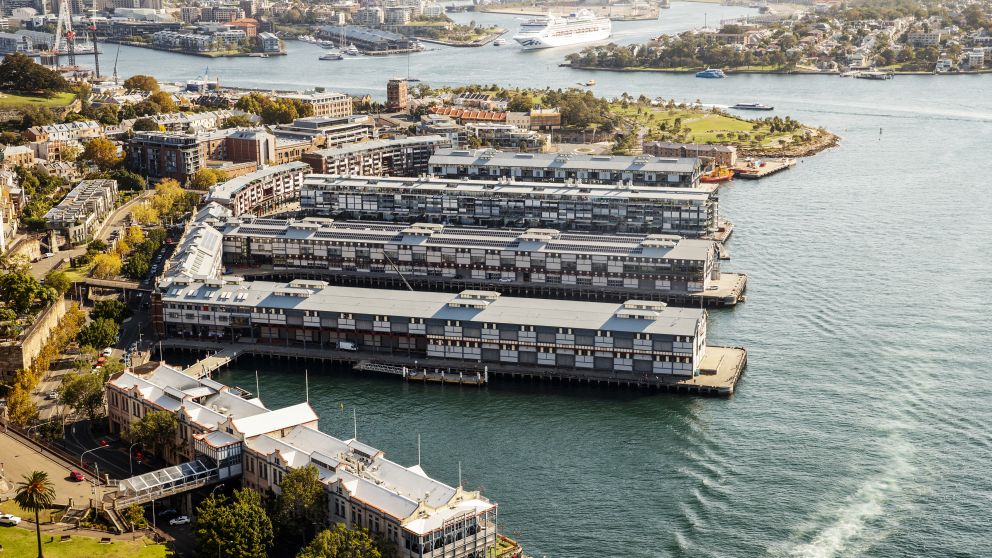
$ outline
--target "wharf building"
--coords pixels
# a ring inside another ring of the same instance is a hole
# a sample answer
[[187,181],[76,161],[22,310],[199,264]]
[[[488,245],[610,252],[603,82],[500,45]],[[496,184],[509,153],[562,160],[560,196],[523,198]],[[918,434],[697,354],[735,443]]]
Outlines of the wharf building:
[[699,306],[701,296],[711,303],[736,304],[737,297],[722,298],[706,297],[722,283],[746,280],[741,274],[721,273],[715,241],[695,240],[666,235],[564,233],[547,229],[504,229],[498,230],[417,223],[410,225],[363,222],[344,222],[313,218],[298,220],[267,219],[248,216],[208,220],[223,236],[223,262],[229,266],[250,266],[243,273],[258,276],[326,279],[333,284],[452,292],[492,289],[506,295],[621,302],[633,298]]
[[61,233],[69,244],[78,244],[88,241],[114,208],[117,194],[117,181],[108,179],[83,180],[73,188],[59,204],[48,211],[44,217],[49,229]]
[[437,150],[451,146],[449,138],[434,135],[376,140],[346,145],[335,148],[319,150],[303,155],[301,160],[309,164],[317,173],[334,174],[352,174],[370,176],[415,176],[426,173],[431,155]]
[[736,165],[737,159],[737,148],[729,145],[699,144],[655,141],[644,143],[643,148],[644,154],[658,157],[681,158],[691,157],[712,160],[716,165],[730,168]]
[[491,180],[500,178],[531,182],[580,182],[586,184],[615,184],[624,183],[636,186],[652,186],[674,188],[697,188],[703,170],[701,161],[696,158],[661,158],[645,155],[635,156],[597,155],[566,153],[516,153],[487,149],[466,150],[462,149],[438,149],[430,159],[430,175],[446,178],[465,178]]
[[514,182],[503,180],[465,180],[428,177],[414,178],[355,176],[313,174],[305,177],[301,193],[301,209],[309,213],[345,219],[379,220],[411,223],[420,222],[495,227],[549,228],[565,231],[652,233],[660,233],[699,238],[716,235],[721,229],[718,201],[712,194],[702,189],[635,187],[613,184],[555,184],[543,182]]
[[340,439],[318,430],[318,415],[307,402],[271,411],[257,397],[207,378],[198,379],[164,364],[151,363],[114,375],[105,385],[110,433],[119,434],[150,411],[167,411],[177,418],[176,437],[161,456],[171,467],[118,482],[118,491],[110,495],[116,505],[146,501],[183,490],[183,485],[201,486],[240,479],[243,485],[264,495],[280,493],[280,481],[292,470],[310,466],[317,468],[328,502],[325,524],[340,522],[350,527],[360,527],[394,544],[400,558],[480,558],[493,555],[497,542],[497,505],[478,492],[446,484],[427,475],[419,463],[408,468],[386,458],[384,452],[354,438]]
[[547,378],[603,379],[647,385],[665,385],[699,376],[706,353],[707,312],[700,308],[672,308],[659,301],[629,300],[621,304],[548,299],[505,297],[494,291],[465,290],[458,294],[332,286],[323,281],[295,280],[286,284],[229,277],[203,281],[174,277],[160,281],[153,308],[157,333],[169,337],[237,340],[259,346],[273,345],[317,352],[337,348],[346,341],[353,349],[348,356],[416,366],[415,361],[429,359],[431,366],[480,371],[484,366],[488,374],[525,373],[536,365]]

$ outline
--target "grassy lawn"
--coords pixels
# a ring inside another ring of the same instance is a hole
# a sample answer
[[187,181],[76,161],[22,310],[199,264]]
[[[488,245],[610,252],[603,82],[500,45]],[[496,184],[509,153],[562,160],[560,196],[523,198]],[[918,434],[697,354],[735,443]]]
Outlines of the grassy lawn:
[[0,93],[0,109],[5,109],[20,108],[29,106],[48,107],[62,107],[71,103],[75,98],[75,94],[68,92],[56,93],[52,98]]
[[88,277],[92,266],[92,262],[83,265],[70,267],[64,270],[72,282],[84,281]]
[[[93,557],[126,558],[164,558],[171,555],[163,545],[154,545],[144,538],[137,541],[115,541],[110,544],[100,544],[99,539],[72,535],[72,540],[67,542],[49,542],[52,535],[42,532],[42,547],[45,558],[70,558]],[[17,527],[2,526],[0,530],[0,544],[3,548],[3,555],[13,557],[26,557],[35,556],[37,552],[36,535],[34,531]]]
[[[674,108],[670,110],[663,107],[642,107],[639,114],[637,104],[631,104],[625,109],[615,103],[612,110],[630,120],[635,121],[649,130],[645,140],[658,139],[661,133],[658,127],[664,122],[670,130],[676,119],[680,119],[682,129],[687,131],[686,141],[692,143],[721,143],[739,145],[743,142],[736,137],[736,133],[761,134],[766,136],[760,144],[768,146],[782,139],[793,137],[791,133],[781,133],[771,134],[766,126],[754,131],[752,122],[744,119],[703,110]],[[728,134],[735,134],[731,138]]]
[[[34,511],[23,510],[14,500],[11,500],[0,503],[0,512],[12,514],[20,517],[23,519],[29,519],[34,520]],[[39,519],[43,524],[51,522],[51,510],[40,510]]]

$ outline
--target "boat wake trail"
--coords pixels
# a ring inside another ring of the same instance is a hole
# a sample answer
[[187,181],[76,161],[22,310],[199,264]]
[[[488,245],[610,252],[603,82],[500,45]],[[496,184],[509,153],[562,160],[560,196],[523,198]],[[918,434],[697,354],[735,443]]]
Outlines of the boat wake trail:
[[885,538],[894,525],[893,516],[902,515],[903,508],[910,506],[907,499],[903,497],[908,490],[907,484],[912,482],[915,469],[911,463],[913,450],[912,445],[904,440],[898,431],[893,431],[891,436],[883,443],[887,448],[888,465],[882,474],[864,480],[853,494],[836,507],[821,511],[808,527],[793,535],[796,539],[771,550],[770,555],[794,558],[827,558],[859,555]]

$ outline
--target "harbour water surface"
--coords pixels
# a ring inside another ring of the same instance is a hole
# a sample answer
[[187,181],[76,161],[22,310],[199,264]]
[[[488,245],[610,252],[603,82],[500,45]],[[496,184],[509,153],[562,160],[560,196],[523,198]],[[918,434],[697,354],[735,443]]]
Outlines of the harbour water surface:
[[[404,465],[416,462],[416,434],[422,434],[424,470],[453,484],[461,461],[465,483],[499,502],[502,527],[534,556],[741,556],[992,556],[992,505],[989,356],[992,235],[989,146],[992,142],[992,77],[907,77],[881,82],[813,76],[733,76],[724,80],[700,80],[680,75],[579,72],[557,67],[561,52],[522,53],[510,47],[439,50],[410,57],[411,73],[434,84],[481,83],[563,87],[594,77],[600,95],[628,93],[724,104],[756,100],[776,107],[776,114],[825,127],[843,137],[840,146],[763,181],[732,183],[723,190],[720,208],[736,225],[728,268],[750,274],[748,301],[732,310],[711,312],[711,343],[747,346],[750,366],[734,398],[712,399],[502,382],[480,389],[405,384],[297,362],[245,361],[218,376],[221,381],[250,388],[259,369],[261,399],[274,408],[304,400],[303,367],[310,369],[310,398],[327,433],[351,437],[351,408],[358,408],[358,435]],[[295,43],[285,58],[211,61],[135,49],[121,49],[121,75],[146,71],[174,80],[196,77],[203,62],[227,84],[278,88],[314,85],[383,97],[385,77],[406,73],[406,57],[317,63],[319,49]],[[748,10],[676,3],[660,23],[630,23],[634,38],[701,24],[703,9],[711,20]],[[510,17],[474,14],[481,24]]]

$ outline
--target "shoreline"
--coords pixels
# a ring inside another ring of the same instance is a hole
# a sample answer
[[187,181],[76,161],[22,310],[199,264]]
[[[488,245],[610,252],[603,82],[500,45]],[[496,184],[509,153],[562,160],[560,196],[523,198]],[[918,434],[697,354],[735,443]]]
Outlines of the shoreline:
[[205,52],[197,52],[180,50],[157,46],[149,44],[145,44],[122,41],[113,41],[113,44],[147,49],[178,54],[188,55],[214,59],[221,58],[265,58],[277,56],[286,56],[289,54],[284,51],[276,53],[241,53],[225,54]]
[[822,135],[809,144],[779,148],[752,148],[735,146],[739,157],[787,158],[801,158],[814,156],[828,149],[838,146],[841,138],[835,134],[825,130],[816,130]]
[[507,29],[500,29],[500,31],[491,33],[485,37],[476,41],[470,42],[446,41],[446,40],[415,36],[416,39],[421,42],[457,48],[472,48],[485,46],[490,44],[500,37],[508,33]]
[[[559,64],[559,67],[588,71],[631,72],[646,72],[677,74],[693,74],[706,68],[692,69],[645,68],[642,67],[620,68],[577,66],[566,62]],[[724,69],[726,75],[739,74],[752,74],[775,75],[804,75],[841,76],[842,72],[836,71],[819,71],[797,70],[789,71],[771,70]],[[924,71],[894,71],[886,72],[893,75],[910,76],[916,75],[921,76],[947,76],[992,74],[992,68],[973,71],[945,72],[941,73]]]

